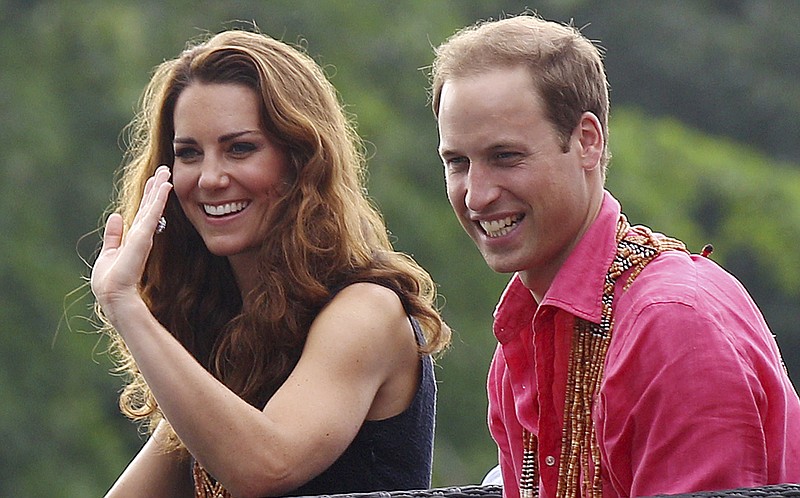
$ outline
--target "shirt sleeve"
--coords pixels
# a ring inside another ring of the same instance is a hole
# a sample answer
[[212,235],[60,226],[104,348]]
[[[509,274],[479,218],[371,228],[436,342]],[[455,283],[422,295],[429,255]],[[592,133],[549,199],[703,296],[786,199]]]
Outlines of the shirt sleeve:
[[758,367],[746,345],[737,338],[753,332],[728,320],[724,314],[716,315],[682,302],[651,303],[619,319],[607,358],[606,370],[595,416],[607,479],[620,495],[641,496],[734,488],[765,484],[767,450],[762,419],[766,397],[758,377]]

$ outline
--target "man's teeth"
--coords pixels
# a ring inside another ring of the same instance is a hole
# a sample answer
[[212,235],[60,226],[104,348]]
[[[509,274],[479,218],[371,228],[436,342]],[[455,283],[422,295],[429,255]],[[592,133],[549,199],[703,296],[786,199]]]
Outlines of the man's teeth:
[[248,202],[234,202],[219,205],[203,204],[203,208],[206,214],[213,216],[221,216],[229,214],[238,212],[244,209],[248,204]]
[[493,238],[502,236],[508,234],[522,218],[522,215],[515,215],[503,219],[488,221],[479,221],[480,225],[483,229],[488,237]]

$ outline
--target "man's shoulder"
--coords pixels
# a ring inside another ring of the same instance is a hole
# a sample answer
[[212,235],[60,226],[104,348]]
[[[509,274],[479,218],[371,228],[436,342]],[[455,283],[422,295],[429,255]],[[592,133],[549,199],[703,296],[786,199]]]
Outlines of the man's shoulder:
[[676,251],[668,251],[655,258],[627,288],[618,289],[614,318],[622,335],[639,334],[638,329],[645,328],[669,329],[669,334],[676,337],[701,330],[718,331],[712,334],[719,338],[735,342],[738,336],[768,336],[769,331],[755,302],[740,282],[723,268],[707,258]]
[[703,302],[721,300],[725,301],[750,300],[750,296],[740,282],[731,274],[715,262],[703,256],[670,250],[663,252],[650,262],[632,282],[625,281],[625,274],[621,279],[627,283],[620,297],[639,300],[648,298],[656,301],[679,302],[691,305],[699,301]]

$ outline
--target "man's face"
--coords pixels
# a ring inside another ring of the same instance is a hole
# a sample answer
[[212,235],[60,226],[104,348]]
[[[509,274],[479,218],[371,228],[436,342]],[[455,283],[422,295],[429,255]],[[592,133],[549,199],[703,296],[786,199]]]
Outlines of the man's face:
[[447,80],[442,88],[438,116],[440,140],[439,152],[444,164],[448,198],[462,226],[474,241],[489,266],[500,273],[520,272],[524,283],[535,293],[544,293],[571,250],[594,219],[602,192],[598,161],[586,156],[587,129],[582,118],[569,140],[569,150],[565,152],[554,127],[545,117],[544,107],[527,69],[517,67],[492,70],[477,74]]

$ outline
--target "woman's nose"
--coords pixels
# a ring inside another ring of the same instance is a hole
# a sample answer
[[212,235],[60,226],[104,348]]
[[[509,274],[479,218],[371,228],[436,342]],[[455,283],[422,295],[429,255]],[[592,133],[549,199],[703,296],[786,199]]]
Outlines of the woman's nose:
[[230,183],[230,179],[228,175],[220,161],[212,159],[206,159],[203,163],[198,181],[198,185],[201,189],[210,190],[214,190],[227,187]]

